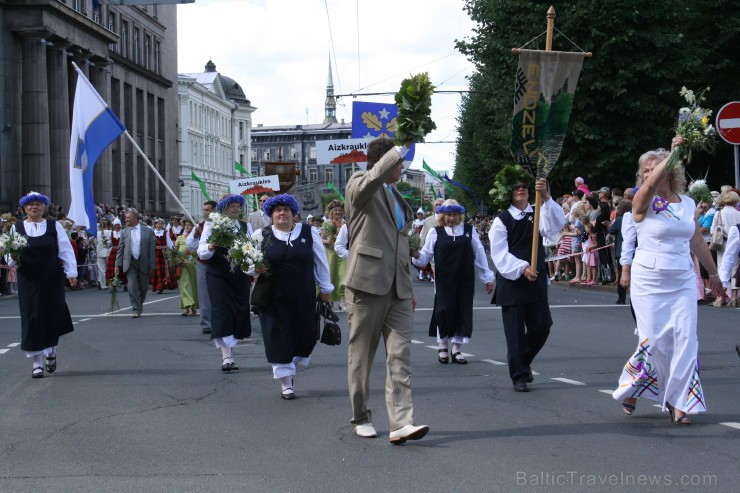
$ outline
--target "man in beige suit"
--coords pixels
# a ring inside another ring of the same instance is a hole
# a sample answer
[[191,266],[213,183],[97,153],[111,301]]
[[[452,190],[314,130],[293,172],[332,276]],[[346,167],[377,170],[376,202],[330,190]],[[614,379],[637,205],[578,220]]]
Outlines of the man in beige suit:
[[345,209],[350,237],[345,279],[345,294],[350,330],[348,348],[348,376],[352,413],[352,423],[358,436],[370,438],[377,436],[368,407],[370,372],[381,334],[385,340],[387,373],[385,394],[390,426],[390,440],[394,445],[422,438],[428,431],[428,426],[414,426],[413,421],[413,407],[411,395],[410,349],[415,303],[410,273],[408,233],[412,225],[413,211],[397,191],[390,185],[398,181],[403,170],[403,158],[408,150],[407,146],[395,147],[391,138],[377,138],[368,145],[368,159],[367,172],[356,172],[347,183]]

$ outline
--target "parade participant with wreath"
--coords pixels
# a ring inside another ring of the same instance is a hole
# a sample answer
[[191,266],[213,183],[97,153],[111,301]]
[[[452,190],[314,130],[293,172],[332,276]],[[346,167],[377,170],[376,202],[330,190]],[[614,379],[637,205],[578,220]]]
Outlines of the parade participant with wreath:
[[529,188],[533,179],[520,165],[506,165],[496,176],[494,187],[490,193],[501,208],[508,207],[495,218],[489,232],[491,256],[496,270],[496,287],[492,302],[502,307],[502,317],[507,344],[509,373],[515,392],[529,392],[528,384],[533,381],[532,362],[547,340],[552,323],[547,294],[548,280],[544,252],[541,240],[542,236],[555,240],[565,224],[565,216],[561,207],[550,197],[545,179],[541,178],[536,181],[535,188],[541,195],[542,203],[534,206],[540,208],[540,241],[536,266],[530,265],[534,227],[534,208],[529,202]]

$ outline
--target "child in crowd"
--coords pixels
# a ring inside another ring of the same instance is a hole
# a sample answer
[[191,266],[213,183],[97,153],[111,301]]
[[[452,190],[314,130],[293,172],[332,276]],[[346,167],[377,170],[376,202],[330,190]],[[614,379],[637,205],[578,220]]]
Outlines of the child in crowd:
[[[573,254],[572,243],[573,235],[574,235],[572,227],[566,223],[561,232],[558,242],[557,255],[559,256]],[[555,280],[560,279],[571,280],[573,277],[574,257],[567,257],[557,261],[555,268]]]
[[596,235],[590,223],[585,224],[585,230],[588,235],[587,239],[582,243],[583,255],[582,260],[585,273],[585,280],[580,283],[582,284],[591,286],[596,284],[597,274],[597,268],[599,264],[599,258],[598,253],[594,250],[598,247]]
[[[584,232],[584,225],[582,221],[584,211],[582,202],[578,202],[571,207],[571,211],[569,217],[570,223],[574,234],[572,237],[572,253],[582,253],[582,245],[581,236]],[[574,261],[575,275],[569,284],[576,284],[582,282],[585,278],[581,254],[573,257]]]

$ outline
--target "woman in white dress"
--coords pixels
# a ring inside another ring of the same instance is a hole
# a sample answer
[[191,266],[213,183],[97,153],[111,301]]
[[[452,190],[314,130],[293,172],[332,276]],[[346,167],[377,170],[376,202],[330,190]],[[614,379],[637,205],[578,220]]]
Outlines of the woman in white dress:
[[[699,376],[696,290],[692,251],[710,274],[710,280],[714,293],[721,294],[722,286],[709,250],[702,237],[695,215],[695,205],[692,199],[682,193],[687,183],[682,165],[666,172],[668,151],[661,149],[644,153],[639,160],[638,183],[640,187],[634,198],[632,214],[637,234],[637,246],[631,268],[631,298],[637,319],[639,340],[637,349],[625,366],[619,380],[619,388],[613,392],[614,399],[622,401],[623,408],[633,410],[638,396],[659,402],[669,412],[673,423],[686,425],[691,423],[688,414],[706,411],[706,406]],[[683,138],[675,136],[673,146],[683,144]]]

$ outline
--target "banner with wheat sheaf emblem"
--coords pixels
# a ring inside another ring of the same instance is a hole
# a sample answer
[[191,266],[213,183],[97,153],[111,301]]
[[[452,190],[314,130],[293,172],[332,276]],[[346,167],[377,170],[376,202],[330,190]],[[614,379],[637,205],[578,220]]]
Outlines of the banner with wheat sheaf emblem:
[[582,65],[586,53],[531,50],[521,49],[519,53],[519,61],[516,75],[511,143],[510,148],[515,161],[536,177],[547,177],[559,158],[566,133],[576,88]]

